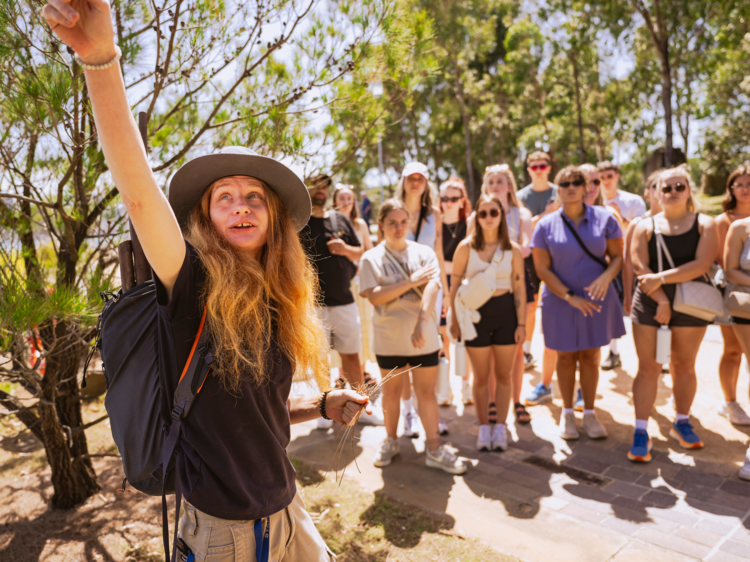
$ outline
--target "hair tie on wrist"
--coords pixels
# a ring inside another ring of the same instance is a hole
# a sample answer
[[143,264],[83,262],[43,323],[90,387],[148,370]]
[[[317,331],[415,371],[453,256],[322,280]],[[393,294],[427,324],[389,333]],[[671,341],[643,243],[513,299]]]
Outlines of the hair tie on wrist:
[[98,65],[94,65],[85,63],[76,52],[74,55],[74,59],[79,66],[86,70],[103,70],[109,68],[114,65],[118,63],[122,56],[122,52],[119,46],[115,46],[115,50],[116,54],[114,58],[110,61],[104,64]]
[[326,400],[327,396],[330,391],[324,391],[321,396],[321,399],[319,405],[319,412],[322,418],[327,419],[325,420],[330,420],[332,419],[327,416],[326,409]]

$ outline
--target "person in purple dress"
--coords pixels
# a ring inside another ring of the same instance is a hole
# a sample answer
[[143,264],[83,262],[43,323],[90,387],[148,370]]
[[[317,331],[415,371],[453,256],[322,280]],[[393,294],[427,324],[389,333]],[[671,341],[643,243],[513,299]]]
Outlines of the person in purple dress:
[[[600,347],[626,334],[618,296],[612,282],[622,267],[622,232],[617,221],[609,211],[602,207],[586,205],[587,183],[585,175],[576,166],[568,166],[558,173],[555,180],[562,209],[542,218],[534,231],[531,244],[535,268],[540,278],[545,284],[542,294],[542,323],[545,343],[549,348],[557,351],[557,374],[564,405],[560,423],[561,436],[565,439],[579,438],[573,406],[576,372],[576,363],[580,364],[580,383],[584,401],[583,429],[591,439],[607,437],[607,432],[597,418],[594,409],[599,373]],[[581,244],[593,255],[588,255]]]

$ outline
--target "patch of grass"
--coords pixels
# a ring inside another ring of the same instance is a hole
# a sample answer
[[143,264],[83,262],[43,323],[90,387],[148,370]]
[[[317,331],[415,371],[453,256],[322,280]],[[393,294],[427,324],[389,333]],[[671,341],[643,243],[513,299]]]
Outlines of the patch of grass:
[[724,199],[725,195],[708,196],[700,193],[696,196],[702,213],[715,217],[723,213],[723,210],[721,204]]
[[498,553],[477,539],[465,537],[453,529],[450,521],[401,502],[381,493],[373,493],[346,479],[339,485],[331,480],[323,478],[321,472],[296,459],[291,459],[297,471],[297,478],[306,506],[328,546],[337,556],[338,562],[445,561],[478,562],[517,562],[518,559]]

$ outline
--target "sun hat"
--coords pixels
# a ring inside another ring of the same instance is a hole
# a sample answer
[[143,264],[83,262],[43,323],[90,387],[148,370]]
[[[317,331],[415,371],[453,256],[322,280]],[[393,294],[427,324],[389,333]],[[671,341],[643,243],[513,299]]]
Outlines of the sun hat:
[[429,180],[428,174],[428,170],[427,166],[421,163],[417,162],[409,162],[404,168],[402,173],[402,177],[406,177],[413,174],[419,174],[423,176],[426,180]]
[[307,188],[300,178],[288,167],[275,159],[260,155],[248,148],[240,146],[229,146],[207,155],[197,157],[181,166],[168,183],[168,199],[181,228],[185,228],[191,211],[200,200],[210,185],[221,178],[232,176],[248,176],[263,181],[279,198],[288,211],[294,225],[299,232],[307,223],[311,213],[311,201]]

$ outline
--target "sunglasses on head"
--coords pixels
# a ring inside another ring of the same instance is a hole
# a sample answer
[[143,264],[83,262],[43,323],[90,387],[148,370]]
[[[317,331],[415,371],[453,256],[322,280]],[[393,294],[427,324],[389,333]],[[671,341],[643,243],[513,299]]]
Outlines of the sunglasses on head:
[[441,196],[440,200],[444,203],[449,203],[447,202],[455,203],[459,202],[462,198],[463,197],[457,196],[455,197]]
[[686,184],[681,183],[677,183],[672,186],[668,185],[663,186],[662,188],[662,192],[666,194],[667,194],[671,193],[673,188],[677,193],[681,193],[685,191],[687,188]]
[[477,212],[477,215],[479,219],[483,219],[487,218],[488,215],[493,218],[499,217],[500,213],[501,212],[497,209],[492,209],[488,211],[486,210],[482,210]]
[[562,182],[558,184],[558,187],[563,188],[567,188],[571,186],[579,187],[585,184],[585,180],[573,180],[575,181]]
[[548,165],[544,164],[540,165],[537,165],[529,166],[529,169],[533,171],[543,171],[547,169],[548,167]]
[[589,180],[590,183],[594,185],[599,186],[601,182],[601,180],[599,179],[592,179],[594,180]]

